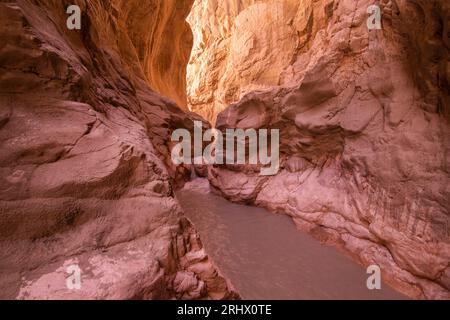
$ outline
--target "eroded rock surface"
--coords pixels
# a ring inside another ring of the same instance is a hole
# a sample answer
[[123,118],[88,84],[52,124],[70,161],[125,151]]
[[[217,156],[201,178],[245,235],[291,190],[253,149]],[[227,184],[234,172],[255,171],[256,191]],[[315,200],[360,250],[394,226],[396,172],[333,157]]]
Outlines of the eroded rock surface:
[[[363,0],[329,0],[281,1],[199,1],[195,3],[196,16],[190,19],[197,37],[201,35],[191,61],[194,77],[189,79],[190,92],[196,100],[190,100],[191,108],[212,119],[230,102],[237,101],[218,115],[217,128],[279,128],[281,137],[281,170],[276,176],[259,177],[259,169],[254,167],[218,166],[209,169],[209,179],[216,189],[231,200],[263,206],[292,216],[296,223],[325,242],[342,247],[364,265],[377,264],[381,266],[384,278],[402,292],[417,298],[450,298],[450,88],[449,1]],[[366,23],[368,18],[367,7],[375,3],[380,6],[382,13],[382,30],[369,30]],[[210,66],[209,77],[196,76],[203,64]],[[217,41],[216,32],[225,33],[225,40]],[[203,20],[209,14],[215,17]],[[295,10],[286,10],[294,5]]]
[[[53,0],[20,1],[0,2],[0,174],[0,298],[41,299],[133,299],[167,299],[236,298],[237,294],[219,273],[204,251],[198,234],[183,214],[173,194],[173,185],[182,181],[188,172],[186,168],[170,166],[168,137],[174,128],[191,128],[194,115],[182,112],[175,103],[150,89],[149,85],[179,102],[183,102],[183,69],[188,58],[190,34],[184,19],[192,5],[192,1],[120,1],[71,1],[82,8],[82,30],[67,30],[66,25],[66,1]],[[75,264],[81,269],[81,289],[71,290],[66,286],[67,268]],[[171,36],[164,35],[169,29]]]
[[284,82],[283,71],[292,64],[298,53],[308,49],[311,39],[318,29],[325,26],[333,5],[325,1],[316,1],[313,6],[310,0],[229,0],[225,1],[215,0],[196,0],[188,19],[194,33],[194,47],[188,67],[188,107],[214,123],[218,113],[226,108],[229,104],[239,101],[245,94],[258,89],[269,88]]

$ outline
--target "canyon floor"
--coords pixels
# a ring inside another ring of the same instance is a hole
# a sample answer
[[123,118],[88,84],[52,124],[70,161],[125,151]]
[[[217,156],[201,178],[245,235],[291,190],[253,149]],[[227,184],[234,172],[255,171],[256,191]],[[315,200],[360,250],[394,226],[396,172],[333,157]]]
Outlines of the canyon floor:
[[368,276],[363,268],[335,248],[322,245],[308,234],[298,230],[292,220],[285,215],[270,213],[266,209],[232,203],[211,192],[207,179],[197,178],[190,182],[181,190],[177,191],[177,197],[188,218],[192,220],[202,237],[205,248],[222,272],[232,283],[243,298],[255,300],[266,299],[362,299],[366,300],[389,299],[405,299],[407,298],[383,283],[381,290],[369,290],[366,285]]

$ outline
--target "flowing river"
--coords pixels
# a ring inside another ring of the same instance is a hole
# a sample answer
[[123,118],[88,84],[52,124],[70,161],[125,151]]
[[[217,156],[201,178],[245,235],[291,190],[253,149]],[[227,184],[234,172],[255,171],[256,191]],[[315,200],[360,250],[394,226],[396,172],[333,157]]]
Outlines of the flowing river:
[[187,215],[192,221],[202,237],[203,243],[208,253],[222,272],[232,283],[244,299],[402,299],[406,298],[383,283],[381,290],[369,290],[366,285],[368,275],[364,269],[335,248],[322,245],[306,233],[299,231],[288,216],[271,213],[264,209],[231,203],[221,197],[209,192],[208,180],[198,178],[187,184],[185,188],[177,192],[177,196]]

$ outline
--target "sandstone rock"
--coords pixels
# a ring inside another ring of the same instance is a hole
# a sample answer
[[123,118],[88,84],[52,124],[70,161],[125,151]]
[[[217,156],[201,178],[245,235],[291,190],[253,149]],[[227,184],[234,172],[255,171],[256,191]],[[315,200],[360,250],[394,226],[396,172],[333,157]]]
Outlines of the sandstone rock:
[[[172,0],[72,1],[83,9],[82,30],[67,30],[65,1],[53,0],[23,0],[0,2],[0,116],[0,298],[40,299],[208,299],[238,298],[231,285],[222,277],[204,250],[196,230],[184,216],[173,194],[174,188],[185,183],[193,170],[204,176],[206,167],[174,166],[170,159],[170,135],[175,128],[193,129],[193,120],[203,120],[189,109],[216,123],[218,128],[280,128],[281,171],[273,177],[260,177],[258,166],[209,166],[208,175],[214,190],[232,200],[261,206],[290,215],[299,227],[310,232],[322,242],[339,246],[364,265],[380,264],[384,279],[401,291],[413,297],[450,299],[450,162],[449,151],[450,41],[448,31],[450,6],[446,0],[379,0],[382,11],[382,30],[368,30],[366,23],[369,0]],[[81,288],[74,290],[67,288],[68,267],[75,265],[81,269]],[[193,38],[194,46],[187,72],[188,104],[185,93],[185,68]],[[184,19],[193,5],[189,19],[194,37]]]
[[239,101],[245,94],[255,90],[265,89],[282,83],[284,70],[290,66],[297,53],[305,50],[310,44],[311,39],[317,30],[325,25],[327,18],[327,9],[333,3],[329,1],[316,1],[313,6],[311,0],[229,0],[225,1],[211,0],[196,0],[188,20],[194,32],[194,47],[187,71],[189,108],[214,123],[218,113],[226,108],[229,104]]
[[[199,101],[191,101],[192,108],[211,118],[231,103],[217,118],[217,128],[280,128],[281,170],[277,175],[263,178],[249,168],[240,166],[216,166],[209,169],[209,178],[215,190],[234,201],[256,204],[292,216],[297,223],[319,236],[323,241],[341,246],[363,265],[380,264],[386,281],[411,297],[449,299],[450,235],[450,191],[449,150],[450,146],[448,64],[450,60],[448,22],[450,8],[447,1],[381,1],[382,30],[368,30],[366,23],[368,7],[373,1],[302,1],[297,10],[289,11],[295,18],[291,21],[283,10],[278,10],[283,21],[300,31],[297,50],[281,46],[275,49],[263,41],[254,42],[264,46],[247,55],[247,62],[258,67],[245,69],[257,79],[262,64],[271,62],[272,53],[293,55],[286,64],[274,65],[278,78],[258,88],[237,70],[237,86],[231,79],[235,71],[228,67],[234,47],[243,45],[231,33],[243,23],[238,16],[246,10],[254,10],[261,5],[230,0],[214,7],[216,16],[227,15],[229,21],[217,26],[214,19],[202,20],[202,16],[189,17],[195,31],[204,27],[203,41],[193,54],[191,69],[202,68],[202,64],[210,64],[211,79],[201,83],[188,75],[189,92]],[[254,39],[269,39],[273,35],[262,25],[279,26],[278,17],[259,19],[260,33],[253,36],[241,35],[249,44]],[[218,44],[207,32],[211,24],[230,35]],[[265,5],[289,6],[289,1],[263,1]],[[208,7],[207,1],[197,1],[193,11]],[[271,52],[266,61],[258,54],[266,48]],[[241,11],[224,12],[222,8],[234,8],[239,2]],[[304,30],[297,22],[306,17],[309,22]],[[289,38],[282,27],[279,33],[282,39]],[[205,94],[212,85],[214,99]],[[220,105],[211,102],[226,96],[230,99],[219,99]],[[229,95],[231,85],[238,89]],[[250,31],[254,20],[248,19]]]
[[[198,234],[183,214],[173,194],[174,185],[184,182],[190,171],[186,168],[171,166],[169,136],[175,128],[192,129],[192,122],[199,116],[183,112],[175,103],[150,89],[166,94],[182,105],[184,98],[184,67],[188,57],[190,36],[184,19],[192,5],[192,1],[72,1],[83,9],[82,30],[66,29],[66,8],[63,1],[32,0],[0,2],[0,168],[0,298],[39,299],[105,299],[238,298],[231,286],[219,273],[203,250]],[[81,288],[72,290],[66,286],[67,268],[76,264],[81,270]],[[202,253],[203,260],[194,259],[196,253]]]

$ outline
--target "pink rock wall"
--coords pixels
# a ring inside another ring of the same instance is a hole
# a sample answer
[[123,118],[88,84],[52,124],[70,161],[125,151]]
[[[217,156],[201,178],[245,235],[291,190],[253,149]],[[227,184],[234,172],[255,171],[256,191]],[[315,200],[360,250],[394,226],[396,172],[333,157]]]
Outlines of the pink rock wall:
[[[278,85],[265,84],[263,88],[232,99],[237,101],[218,115],[217,124],[218,129],[233,128],[269,128],[281,129],[281,170],[276,176],[260,177],[256,167],[216,166],[209,169],[209,179],[218,191],[230,200],[259,205],[291,216],[300,228],[306,229],[323,241],[343,248],[364,265],[379,264],[386,280],[401,291],[415,298],[450,298],[450,193],[449,58],[449,5],[447,1],[337,0],[333,1],[304,1],[303,11],[311,22],[304,33],[299,33],[299,45],[291,62],[281,71]],[[382,9],[382,30],[369,30],[366,23],[368,18],[367,7],[375,3]],[[261,18],[261,34],[254,34],[255,43],[261,38],[270,39],[270,31],[263,26],[271,22]],[[221,67],[214,70],[223,78],[229,77]],[[218,85],[218,94],[225,94],[228,88]],[[202,52],[209,52],[215,48],[205,47]],[[254,4],[245,10],[257,10]]]
[[[41,299],[164,299],[237,298],[236,294],[209,259],[194,228],[184,216],[173,194],[173,183],[184,179],[186,169],[167,166],[170,146],[167,138],[173,128],[191,127],[196,116],[183,113],[175,103],[150,89],[149,85],[156,89],[166,87],[183,95],[180,62],[189,55],[180,56],[187,49],[187,43],[166,53],[168,40],[160,38],[165,26],[173,32],[172,45],[179,45],[174,39],[189,38],[184,20],[192,3],[188,1],[163,1],[74,1],[82,8],[82,27],[80,31],[66,29],[66,1],[18,1],[0,2],[0,163],[0,298]],[[81,289],[73,290],[66,286],[67,268],[74,265],[81,269]],[[154,22],[163,16],[167,24]],[[150,34],[149,38],[142,37],[143,30]]]

